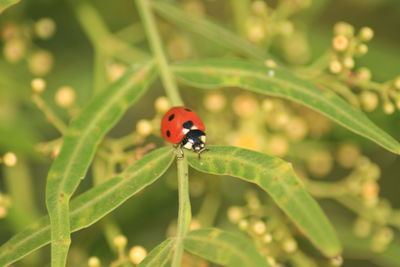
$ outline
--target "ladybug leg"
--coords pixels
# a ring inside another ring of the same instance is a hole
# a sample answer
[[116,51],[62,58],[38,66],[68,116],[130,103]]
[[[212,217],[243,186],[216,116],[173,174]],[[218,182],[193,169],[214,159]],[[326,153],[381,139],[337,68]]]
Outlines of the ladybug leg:
[[179,154],[177,155],[177,159],[182,159],[184,157],[184,153],[183,148],[181,143],[177,144],[174,144],[174,146],[173,144],[174,148],[179,149]]
[[202,151],[198,153],[198,158],[200,161],[201,157],[201,153],[206,152],[204,151],[209,151],[209,149],[205,148],[202,150],[200,150]]

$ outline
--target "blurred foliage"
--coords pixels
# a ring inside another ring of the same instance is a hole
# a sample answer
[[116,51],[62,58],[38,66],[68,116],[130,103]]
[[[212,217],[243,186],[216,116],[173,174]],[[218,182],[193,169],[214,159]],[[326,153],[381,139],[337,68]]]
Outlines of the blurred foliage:
[[[270,266],[400,266],[399,248],[400,210],[399,182],[400,160],[398,156],[332,122],[317,112],[288,100],[240,90],[232,83],[228,89],[200,90],[180,83],[180,90],[185,103],[197,111],[207,126],[207,143],[219,145],[232,145],[265,153],[289,161],[311,195],[317,199],[333,225],[343,246],[343,257],[326,258],[318,252],[273,201],[254,185],[225,177],[213,176],[190,169],[190,190],[193,218],[190,228],[217,227],[236,232],[240,244],[250,238],[258,251]],[[72,121],[80,115],[92,101],[134,66],[153,58],[135,1],[73,1],[26,0],[22,1],[0,1],[0,32],[2,54],[0,58],[0,239],[2,244],[47,213],[45,202],[46,176],[63,143],[63,137]],[[400,2],[396,0],[223,0],[184,0],[171,2],[152,0],[152,5],[168,59],[178,67],[182,61],[206,58],[240,58],[261,63],[269,69],[282,68],[315,85],[335,93],[356,109],[365,113],[372,121],[396,140],[400,140],[400,36],[397,29],[400,24]],[[124,202],[120,207],[88,229],[74,233],[67,266],[132,266],[138,264],[151,249],[176,233],[177,191],[176,171],[173,167],[151,186],[127,201],[130,190],[110,211]],[[164,96],[162,83],[156,81],[134,105],[115,118],[120,120],[100,143],[89,171],[72,197],[77,204],[82,198],[74,198],[87,190],[83,197],[109,183],[130,165],[145,162],[144,154],[164,144],[159,133],[160,118],[171,105],[171,100]],[[228,264],[203,243],[206,252],[189,246],[183,257],[183,266],[216,266],[199,257],[221,264]],[[50,252],[47,248],[38,250],[11,266],[46,266],[50,261]],[[215,236],[229,242],[230,234],[218,232]],[[210,234],[211,230],[199,229],[190,234]],[[89,225],[76,222],[74,231]],[[236,255],[227,249],[226,255]]]

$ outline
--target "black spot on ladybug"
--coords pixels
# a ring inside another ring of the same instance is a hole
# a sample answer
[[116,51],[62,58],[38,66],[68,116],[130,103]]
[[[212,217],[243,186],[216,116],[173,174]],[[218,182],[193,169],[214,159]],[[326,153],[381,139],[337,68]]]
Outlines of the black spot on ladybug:
[[189,112],[191,112],[193,111],[187,108],[183,109]]
[[174,119],[175,115],[176,114],[172,114],[168,117],[168,121],[170,121]]
[[187,121],[182,124],[183,128],[187,129],[191,129],[192,125],[193,127],[193,122],[191,121]]
[[170,137],[171,135],[170,131],[168,129],[166,132],[167,137]]

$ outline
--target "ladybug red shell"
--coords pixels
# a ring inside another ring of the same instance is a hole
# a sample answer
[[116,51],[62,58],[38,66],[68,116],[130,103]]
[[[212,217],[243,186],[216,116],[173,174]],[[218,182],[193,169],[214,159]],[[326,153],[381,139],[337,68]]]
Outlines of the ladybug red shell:
[[164,115],[161,122],[161,133],[164,139],[170,142],[175,144],[179,144],[183,147],[194,151],[200,154],[201,153],[206,150],[205,146],[206,138],[205,131],[205,127],[202,121],[191,109],[184,107],[174,107],[167,111]]

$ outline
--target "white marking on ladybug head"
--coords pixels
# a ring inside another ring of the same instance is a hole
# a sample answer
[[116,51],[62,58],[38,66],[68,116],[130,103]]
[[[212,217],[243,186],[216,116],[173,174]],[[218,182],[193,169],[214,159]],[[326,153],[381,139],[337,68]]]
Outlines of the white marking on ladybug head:
[[204,135],[203,134],[200,138],[200,139],[204,144],[206,141],[206,136]]
[[198,129],[198,127],[194,125],[190,128],[190,130],[194,130]]
[[184,144],[184,148],[191,150],[193,148],[193,144],[190,142],[186,142],[188,143]]
[[185,128],[183,128],[182,131],[185,136],[190,130]]

